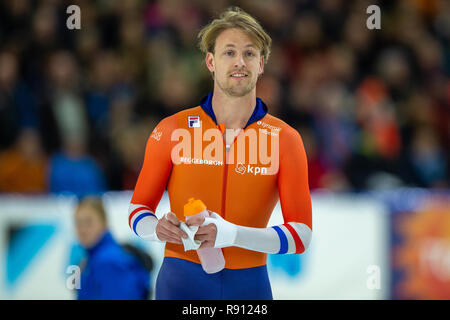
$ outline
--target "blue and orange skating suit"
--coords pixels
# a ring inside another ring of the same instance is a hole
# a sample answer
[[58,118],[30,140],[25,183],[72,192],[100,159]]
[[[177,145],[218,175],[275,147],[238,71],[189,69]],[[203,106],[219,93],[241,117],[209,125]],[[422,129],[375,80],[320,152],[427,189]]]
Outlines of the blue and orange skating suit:
[[[294,228],[287,222],[297,222],[305,224],[312,230],[312,212],[310,194],[308,185],[307,160],[302,140],[298,132],[280,119],[268,114],[266,105],[258,97],[253,113],[246,126],[227,151],[223,136],[225,129],[223,124],[218,124],[212,108],[212,92],[201,101],[199,106],[181,111],[162,120],[156,127],[148,139],[144,162],[131,201],[137,207],[129,215],[129,223],[134,232],[139,219],[155,211],[167,187],[171,211],[175,213],[180,220],[184,221],[183,209],[189,198],[195,198],[203,201],[208,209],[221,215],[225,220],[238,225],[259,228],[266,228],[273,210],[279,199],[285,224],[276,228],[281,242],[280,253],[286,253],[289,247],[295,246],[294,253],[302,253],[305,249],[301,239]],[[222,248],[226,263],[225,269],[240,269],[257,267],[266,265],[267,254],[235,247]],[[182,244],[165,243],[165,257],[177,258],[201,264],[195,250],[185,251]],[[252,145],[244,143],[239,146],[237,142],[240,135],[252,132],[257,133]],[[190,139],[191,151],[173,152],[183,139]],[[274,141],[278,144],[276,159],[276,166],[259,155],[275,153]],[[211,152],[211,143],[220,136],[220,152]],[[208,131],[221,133],[212,138],[204,133]],[[175,134],[176,140],[171,136],[178,129],[190,135]],[[237,149],[245,148],[245,158]],[[203,139],[200,149],[198,139]],[[251,157],[256,151],[257,159]],[[210,154],[210,160],[203,157]]]

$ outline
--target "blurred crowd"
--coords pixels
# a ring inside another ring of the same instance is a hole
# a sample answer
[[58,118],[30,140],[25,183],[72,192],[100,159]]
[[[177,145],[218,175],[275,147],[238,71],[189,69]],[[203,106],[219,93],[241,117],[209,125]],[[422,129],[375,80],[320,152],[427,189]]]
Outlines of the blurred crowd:
[[[311,190],[324,188],[335,191],[353,191],[402,187],[450,188],[450,2],[445,0],[371,1],[325,0],[248,0],[244,1],[118,0],[5,0],[0,2],[0,192],[47,193],[72,192],[80,196],[110,190],[133,190],[142,164],[147,137],[161,119],[183,109],[196,106],[202,97],[212,90],[213,84],[197,44],[198,30],[228,7],[236,4],[257,18],[273,39],[272,53],[257,87],[257,94],[268,105],[270,113],[284,120],[301,133],[308,156]],[[381,9],[381,30],[370,30],[366,27],[367,7],[376,3]],[[81,10],[81,30],[69,30],[66,25],[68,5],[77,4]]]

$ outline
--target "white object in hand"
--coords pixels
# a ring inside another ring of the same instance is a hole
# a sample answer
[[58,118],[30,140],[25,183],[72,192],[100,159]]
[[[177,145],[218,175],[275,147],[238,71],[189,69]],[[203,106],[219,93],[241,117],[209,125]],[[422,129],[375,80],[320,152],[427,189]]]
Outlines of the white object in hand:
[[[225,260],[221,248],[203,248],[201,249],[197,249],[197,252],[202,265],[204,271],[209,274],[218,272],[222,270],[225,266]],[[209,213],[207,208],[199,213],[190,216],[186,216],[186,222],[193,218],[199,216],[205,217],[209,217]]]
[[200,226],[188,226],[183,222],[181,222],[180,225],[181,230],[183,230],[188,236],[188,238],[183,238],[182,236],[182,241],[184,246],[184,250],[186,251],[191,250],[197,250],[200,246],[202,241],[194,240],[194,237],[199,227]]

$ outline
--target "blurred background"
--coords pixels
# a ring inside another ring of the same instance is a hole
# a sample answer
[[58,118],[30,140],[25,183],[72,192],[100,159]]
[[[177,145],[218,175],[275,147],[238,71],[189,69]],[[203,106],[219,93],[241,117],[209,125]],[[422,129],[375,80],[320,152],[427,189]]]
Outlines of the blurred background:
[[[131,241],[150,252],[155,259],[154,282],[162,254],[162,246],[137,240],[127,227],[127,207],[142,164],[147,138],[161,119],[183,109],[195,106],[214,87],[197,44],[197,31],[228,7],[235,4],[257,18],[273,39],[272,53],[257,86],[257,94],[268,106],[269,112],[295,127],[302,136],[308,157],[310,188],[312,192],[315,235],[308,253],[298,256],[270,256],[269,263],[275,299],[450,299],[450,2],[445,0],[369,1],[324,0],[209,1],[153,0],[85,0],[1,0],[0,8],[0,299],[69,299],[75,297],[66,284],[66,266],[75,263],[76,242],[72,216],[76,198],[92,193],[102,195],[111,215],[111,228],[121,241]],[[366,7],[374,4],[381,8],[381,30],[368,30]],[[68,30],[66,22],[70,15],[65,10],[74,3],[81,8],[81,30]],[[381,286],[371,285],[376,270],[380,270]],[[157,210],[161,214],[168,206],[166,194]],[[270,223],[278,223],[281,216],[278,205]]]

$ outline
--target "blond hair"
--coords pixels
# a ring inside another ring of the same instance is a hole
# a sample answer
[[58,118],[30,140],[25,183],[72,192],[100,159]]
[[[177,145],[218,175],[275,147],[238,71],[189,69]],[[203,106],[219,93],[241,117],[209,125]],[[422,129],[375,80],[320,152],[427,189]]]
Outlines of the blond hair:
[[232,28],[238,28],[246,32],[260,51],[261,56],[264,56],[264,62],[267,63],[270,55],[272,39],[265,31],[256,19],[238,7],[231,7],[222,13],[218,19],[215,19],[203,28],[201,30],[198,35],[200,50],[206,55],[207,52],[214,53],[215,46],[217,38],[222,31]]

